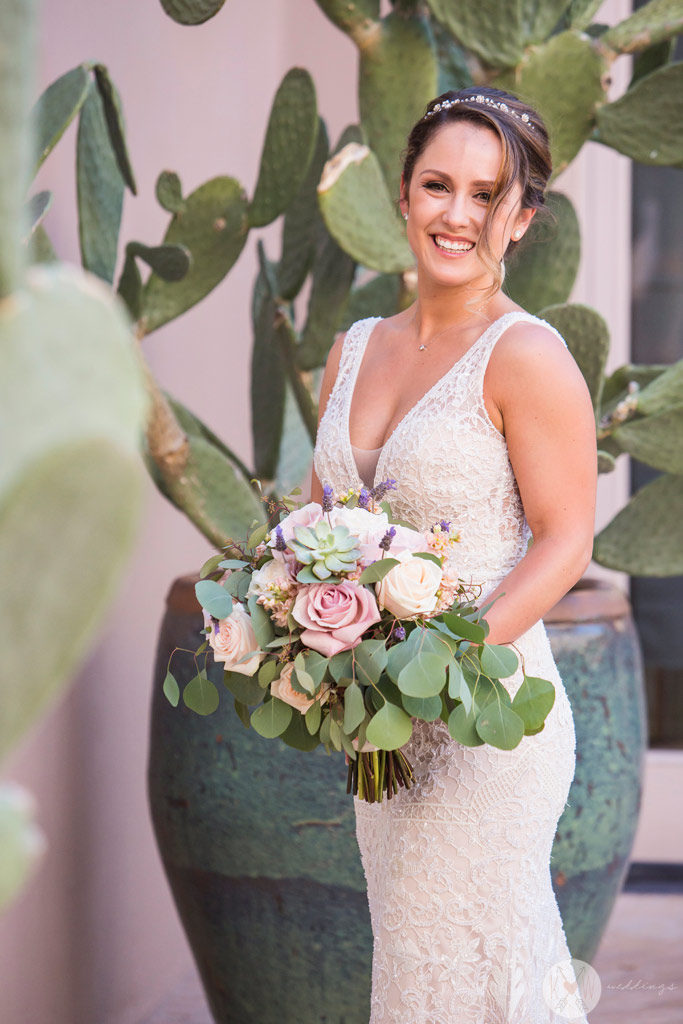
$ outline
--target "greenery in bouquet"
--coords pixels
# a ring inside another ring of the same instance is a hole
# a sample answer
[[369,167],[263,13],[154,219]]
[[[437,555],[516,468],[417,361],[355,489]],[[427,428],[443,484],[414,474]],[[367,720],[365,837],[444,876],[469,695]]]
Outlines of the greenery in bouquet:
[[[525,675],[513,698],[501,681],[517,672],[520,663],[512,646],[487,643],[486,606],[477,606],[482,587],[459,576],[456,526],[442,519],[423,532],[393,517],[386,495],[395,483],[390,479],[371,488],[352,489],[336,495],[326,485],[322,503],[296,501],[298,489],[271,506],[271,520],[254,529],[243,545],[234,543],[204,564],[195,590],[205,616],[205,640],[195,653],[198,674],[183,689],[183,703],[200,714],[211,714],[220,705],[219,691],[206,672],[210,649],[216,662],[224,663],[224,681],[242,723],[267,738],[280,738],[298,748],[344,751],[348,765],[348,791],[369,802],[390,797],[413,780],[412,768],[402,749],[410,739],[415,719],[431,722],[441,719],[454,739],[469,747],[487,743],[508,751],[542,728],[555,699],[554,687],[550,681]],[[181,693],[169,666],[164,691],[175,706]]]

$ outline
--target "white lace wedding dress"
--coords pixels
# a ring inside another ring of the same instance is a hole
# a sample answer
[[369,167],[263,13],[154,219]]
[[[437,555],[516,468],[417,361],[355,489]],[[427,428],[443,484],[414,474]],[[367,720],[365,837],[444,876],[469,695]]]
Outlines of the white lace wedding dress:
[[[552,679],[557,695],[543,730],[507,753],[485,745],[470,749],[451,739],[444,722],[416,722],[406,753],[415,770],[415,786],[378,805],[355,800],[357,837],[366,878],[374,941],[370,1024],[567,1024],[567,1018],[554,1012],[542,992],[547,970],[570,957],[548,866],[557,824],[575,771],[575,730],[570,706],[541,621],[516,641],[528,674]],[[528,313],[510,312],[494,322],[465,354],[405,415],[379,452],[373,483],[394,477],[397,486],[387,494],[396,516],[422,529],[443,518],[456,522],[460,535],[461,576],[483,584],[486,595],[525,554],[529,533],[503,437],[490,422],[483,400],[483,380],[490,353],[505,328],[520,320],[540,322]],[[337,378],[319,427],[313,462],[320,481],[338,490],[362,484],[349,435],[349,411],[356,378],[368,338],[379,317],[356,322],[346,334]],[[503,682],[513,696],[521,682],[520,672]],[[587,1024],[582,1013],[573,1024]]]

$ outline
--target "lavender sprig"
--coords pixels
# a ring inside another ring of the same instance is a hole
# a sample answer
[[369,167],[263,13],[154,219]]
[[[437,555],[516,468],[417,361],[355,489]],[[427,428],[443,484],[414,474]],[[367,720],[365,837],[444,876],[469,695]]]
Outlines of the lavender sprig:
[[277,525],[275,529],[276,540],[275,543],[275,549],[281,552],[286,550],[287,546],[283,535],[281,526]]
[[379,543],[379,547],[384,551],[388,551],[390,547],[391,543],[393,539],[396,534],[396,530],[394,526],[390,526],[390,527],[383,536]]
[[333,497],[333,487],[326,483],[323,489],[322,507],[323,512],[329,513],[332,509],[334,504]]
[[371,489],[370,496],[378,503],[382,501],[388,490],[396,488],[396,481],[393,477],[377,484],[376,486]]

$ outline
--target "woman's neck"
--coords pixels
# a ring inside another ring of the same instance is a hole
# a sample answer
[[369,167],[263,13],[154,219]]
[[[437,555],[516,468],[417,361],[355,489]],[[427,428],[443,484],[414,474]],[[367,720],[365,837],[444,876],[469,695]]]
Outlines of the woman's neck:
[[510,300],[499,290],[486,300],[481,297],[487,285],[483,284],[481,290],[472,286],[442,288],[422,282],[418,279],[417,299],[407,312],[418,342],[425,344],[439,333],[451,329],[456,332],[460,326],[463,331],[485,328],[512,306]]

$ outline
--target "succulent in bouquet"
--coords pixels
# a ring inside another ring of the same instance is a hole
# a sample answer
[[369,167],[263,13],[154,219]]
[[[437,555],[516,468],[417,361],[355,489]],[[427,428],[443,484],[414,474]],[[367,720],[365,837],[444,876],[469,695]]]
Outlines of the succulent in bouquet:
[[[243,544],[234,542],[203,565],[195,592],[205,615],[204,641],[195,653],[199,670],[183,691],[184,704],[204,715],[218,708],[219,690],[207,677],[206,661],[210,654],[224,666],[224,683],[242,723],[267,738],[281,738],[307,750],[319,746],[345,753],[348,769],[348,791],[369,802],[392,797],[401,786],[410,787],[414,773],[403,749],[411,737],[414,719],[444,721],[452,738],[469,747],[488,743],[501,749],[514,749],[524,736],[540,732],[555,699],[554,686],[547,680],[526,676],[512,698],[501,680],[516,673],[520,664],[512,645],[487,644],[486,606],[477,605],[482,587],[459,577],[456,526],[442,519],[423,532],[393,517],[386,495],[395,484],[389,479],[370,489],[352,489],[337,495],[326,485],[322,503],[296,501],[300,489],[270,505],[270,520],[254,529]],[[177,705],[181,694],[169,667],[164,692]]]

